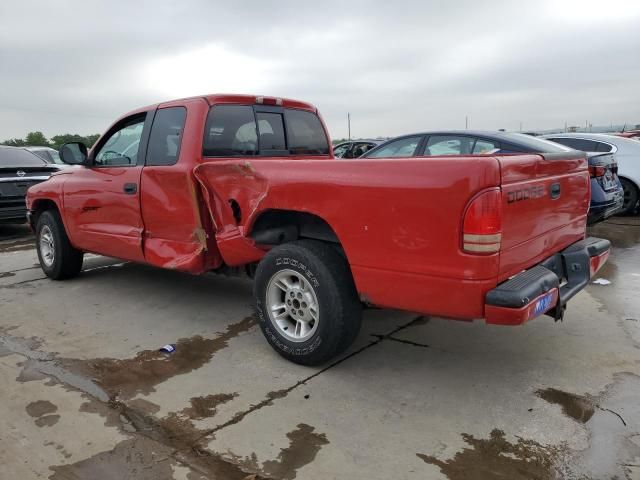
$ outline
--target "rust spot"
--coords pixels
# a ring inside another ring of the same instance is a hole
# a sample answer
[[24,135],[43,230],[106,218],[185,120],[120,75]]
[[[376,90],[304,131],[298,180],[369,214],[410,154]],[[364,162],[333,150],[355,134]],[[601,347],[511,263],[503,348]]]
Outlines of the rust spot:
[[492,480],[497,479],[520,480],[549,480],[555,477],[554,461],[558,453],[557,449],[543,446],[531,440],[518,439],[516,443],[511,443],[506,440],[503,430],[494,429],[488,439],[478,439],[468,434],[462,434],[463,439],[470,447],[457,452],[454,457],[448,460],[440,460],[433,456],[417,453],[416,455],[426,463],[438,466],[441,472],[450,480]]
[[248,317],[240,322],[229,326],[226,332],[215,338],[206,338],[199,336],[180,339],[176,344],[176,351],[168,357],[156,350],[148,350],[140,352],[134,358],[125,360],[106,358],[90,360],[65,359],[61,361],[65,368],[90,376],[103,389],[112,397],[118,396],[124,399],[129,399],[139,394],[147,395],[155,390],[155,386],[176,375],[188,373],[203,366],[219,351],[228,346],[228,341],[248,330],[257,323],[253,317]]
[[554,388],[548,388],[536,392],[538,396],[548,402],[560,405],[564,413],[568,416],[581,423],[585,423],[589,421],[593,415],[595,410],[595,403],[588,397],[565,392]]
[[201,244],[203,250],[206,251],[207,249],[207,234],[205,230],[201,227],[199,227],[193,230],[193,239],[199,243]]

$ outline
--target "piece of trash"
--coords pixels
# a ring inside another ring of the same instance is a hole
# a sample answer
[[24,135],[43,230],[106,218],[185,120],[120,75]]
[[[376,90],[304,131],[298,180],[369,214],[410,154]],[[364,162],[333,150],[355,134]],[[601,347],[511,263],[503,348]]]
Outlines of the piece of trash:
[[608,280],[603,278],[598,278],[591,283],[601,285],[607,285],[611,284],[611,281]]
[[304,397],[305,399],[309,399],[311,397],[309,396],[311,395],[308,394],[304,395]]
[[175,344],[167,344],[160,348],[159,351],[166,353],[173,353],[176,349],[176,348]]

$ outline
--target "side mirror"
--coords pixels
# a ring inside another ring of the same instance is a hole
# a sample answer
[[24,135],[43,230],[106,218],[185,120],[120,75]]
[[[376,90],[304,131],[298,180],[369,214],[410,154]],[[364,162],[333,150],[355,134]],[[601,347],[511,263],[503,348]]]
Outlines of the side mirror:
[[70,142],[62,145],[59,150],[59,155],[62,161],[67,164],[72,165],[88,165],[88,158],[87,147],[83,143],[79,142]]

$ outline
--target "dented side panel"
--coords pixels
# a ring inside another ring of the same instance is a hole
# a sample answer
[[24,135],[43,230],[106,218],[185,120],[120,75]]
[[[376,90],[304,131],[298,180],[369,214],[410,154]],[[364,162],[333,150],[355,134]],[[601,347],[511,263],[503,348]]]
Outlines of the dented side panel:
[[[496,158],[481,158],[376,160],[359,159],[334,161],[319,160],[269,159],[211,161],[198,166],[193,172],[208,193],[208,207],[217,226],[217,240],[225,262],[224,243],[243,237],[250,252],[255,253],[253,240],[246,238],[253,222],[262,211],[280,209],[312,213],[325,220],[335,231],[347,254],[350,264],[382,269],[470,279],[494,277],[497,273],[497,258],[464,255],[460,249],[460,224],[466,204],[475,193],[487,187],[499,185],[499,170]],[[241,210],[241,221],[236,223],[229,203],[236,200]]]
[[[145,228],[143,243],[144,254],[146,262],[159,267],[183,270],[192,273],[200,273],[220,266],[222,261],[215,244],[215,238],[207,232],[213,232],[213,228],[208,221],[206,209],[201,209],[203,201],[198,183],[192,173],[195,159],[200,155],[200,143],[183,138],[178,161],[175,165],[159,166],[148,165],[143,168],[141,180],[141,205]],[[178,106],[184,106],[188,109],[184,132],[202,132],[204,127],[203,121],[209,106],[203,98],[179,102]],[[166,103],[159,108],[174,106]]]

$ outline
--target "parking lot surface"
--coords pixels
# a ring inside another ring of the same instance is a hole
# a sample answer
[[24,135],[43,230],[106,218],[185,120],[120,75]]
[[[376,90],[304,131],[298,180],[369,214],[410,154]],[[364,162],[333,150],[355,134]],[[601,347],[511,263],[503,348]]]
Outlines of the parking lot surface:
[[[54,282],[45,278],[38,265],[32,237],[26,227],[0,226],[0,479],[107,479],[403,479],[640,478],[640,218],[618,217],[596,227],[592,234],[613,240],[613,254],[597,277],[610,281],[591,285],[571,301],[563,323],[544,317],[514,328],[444,320],[388,310],[367,310],[357,342],[341,359],[317,369],[286,362],[267,345],[252,315],[251,280],[214,275],[195,277],[87,254],[82,275],[72,281]],[[157,351],[166,343],[177,346],[172,355]]]

